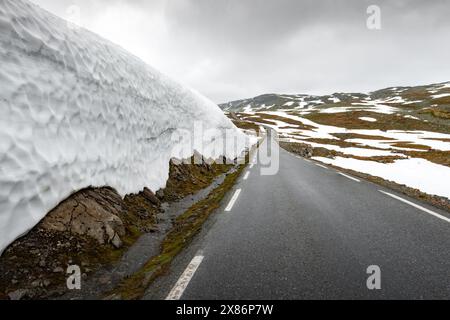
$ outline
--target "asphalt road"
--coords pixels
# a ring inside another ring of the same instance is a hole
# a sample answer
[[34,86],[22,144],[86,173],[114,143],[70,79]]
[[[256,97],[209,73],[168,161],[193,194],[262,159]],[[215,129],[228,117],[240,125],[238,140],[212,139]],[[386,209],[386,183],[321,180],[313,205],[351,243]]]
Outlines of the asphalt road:
[[[450,214],[364,180],[359,182],[341,175],[333,168],[324,168],[280,149],[280,166],[277,175],[261,175],[259,163],[248,169],[249,173],[245,180],[244,174],[197,240],[174,262],[170,274],[158,280],[146,295],[146,299],[165,298],[179,282],[180,276],[185,273],[180,299],[409,299],[450,299],[450,223],[429,213],[378,191],[383,190],[419,205],[447,218]],[[367,268],[372,265],[379,266],[381,289],[369,290],[366,283],[368,277]],[[203,257],[196,270],[186,275],[186,268],[195,256]],[[237,188],[241,191],[230,211],[224,211]],[[266,141],[260,148],[266,148]]]

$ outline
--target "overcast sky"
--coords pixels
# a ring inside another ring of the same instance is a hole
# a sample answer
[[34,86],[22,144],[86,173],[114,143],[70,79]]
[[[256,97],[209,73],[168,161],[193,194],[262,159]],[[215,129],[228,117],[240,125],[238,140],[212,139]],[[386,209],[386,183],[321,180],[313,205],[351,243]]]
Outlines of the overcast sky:
[[[398,0],[394,1],[328,0],[155,0],[31,0],[44,8],[63,18],[77,19],[70,5],[76,5],[80,10],[79,22],[83,26],[120,45],[157,69],[197,90],[218,103],[268,93],[300,93],[323,94],[341,91],[368,91],[390,86],[424,84],[450,80],[450,0]],[[381,30],[367,29],[367,7],[374,4],[381,8]]]

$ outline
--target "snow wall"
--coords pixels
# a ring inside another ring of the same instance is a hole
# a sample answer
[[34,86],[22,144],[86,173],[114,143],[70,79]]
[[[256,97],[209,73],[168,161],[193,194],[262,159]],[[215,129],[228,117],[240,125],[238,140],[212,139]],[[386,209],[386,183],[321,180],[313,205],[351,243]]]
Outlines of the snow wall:
[[[169,170],[169,160],[175,156],[189,157],[196,151],[207,157],[216,156],[218,152],[232,159],[243,151],[248,140],[224,115],[217,105],[195,92],[169,79],[120,47],[84,29],[71,27],[67,22],[28,2],[20,0],[0,0],[0,254],[9,243],[29,230],[62,200],[75,191],[88,186],[112,186],[122,195],[137,192],[146,186],[155,191],[165,186]],[[208,132],[206,137],[186,139],[186,133],[193,132],[194,126]],[[225,134],[225,130],[235,135]]]

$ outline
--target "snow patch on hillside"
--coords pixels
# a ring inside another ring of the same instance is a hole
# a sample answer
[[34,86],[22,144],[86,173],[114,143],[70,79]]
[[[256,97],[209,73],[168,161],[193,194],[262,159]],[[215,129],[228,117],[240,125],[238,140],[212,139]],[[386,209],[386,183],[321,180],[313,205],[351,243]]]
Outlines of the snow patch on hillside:
[[450,96],[450,93],[444,93],[440,94],[432,95],[433,100],[434,99],[437,99],[445,97]]
[[375,118],[369,117],[359,117],[360,120],[371,122],[376,122],[377,120]]
[[[16,238],[30,229],[51,209],[74,191],[89,186],[113,186],[123,195],[136,192],[146,186],[154,190],[164,187],[168,177],[169,161],[173,156],[188,157],[197,151],[207,157],[215,157],[222,154],[232,159],[241,154],[249,139],[227,119],[217,105],[195,92],[172,81],[121,48],[84,29],[69,28],[67,22],[30,3],[19,0],[1,0],[0,5],[0,105],[0,252]],[[206,134],[188,137],[195,130]]]

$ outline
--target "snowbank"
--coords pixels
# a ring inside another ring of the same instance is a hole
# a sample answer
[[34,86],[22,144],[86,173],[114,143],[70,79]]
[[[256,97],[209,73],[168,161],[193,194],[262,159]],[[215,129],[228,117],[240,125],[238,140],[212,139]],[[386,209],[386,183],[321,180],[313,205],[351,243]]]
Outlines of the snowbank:
[[[75,190],[89,186],[112,186],[122,194],[136,192],[146,186],[154,190],[164,187],[168,177],[169,159],[173,156],[191,156],[195,150],[208,157],[223,154],[232,159],[242,152],[248,139],[225,117],[219,107],[204,97],[172,81],[121,48],[84,29],[69,28],[68,23],[30,3],[20,0],[1,0],[0,5],[0,201],[0,252],[13,240],[33,227],[47,212]],[[208,131],[206,135],[186,140],[186,133],[193,132],[195,126],[197,131]],[[237,141],[232,149],[231,141]]]
[[436,164],[421,158],[414,158],[397,160],[393,163],[389,164],[360,160],[349,158],[336,157],[335,159],[331,159],[322,157],[314,157],[313,159],[342,168],[349,169],[375,176],[414,188],[416,188],[428,194],[446,197],[450,199],[450,192],[448,180],[450,182],[450,168],[445,166]]

